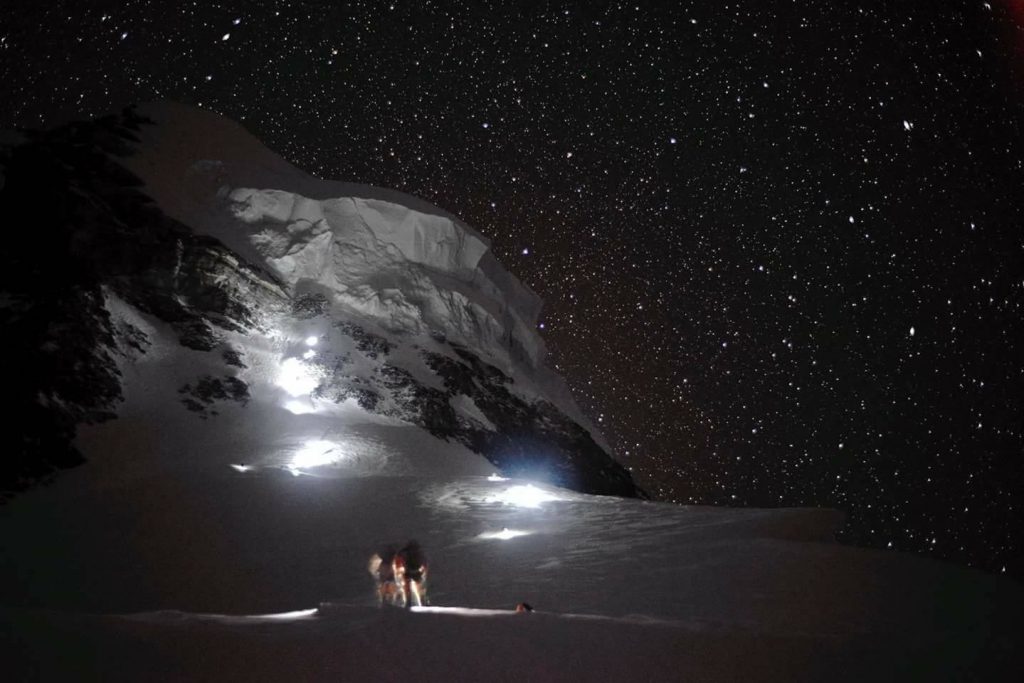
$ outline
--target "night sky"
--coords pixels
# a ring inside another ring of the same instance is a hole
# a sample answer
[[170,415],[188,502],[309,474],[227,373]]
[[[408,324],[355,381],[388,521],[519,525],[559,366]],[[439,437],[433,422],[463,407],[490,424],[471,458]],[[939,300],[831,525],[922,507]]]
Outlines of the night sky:
[[929,554],[993,571],[1023,576],[1024,437],[1022,332],[1024,155],[1024,2],[737,2],[557,4],[538,2],[15,2],[0,21],[0,126],[38,127],[100,114],[133,102],[165,98],[199,104],[234,118],[295,164],[317,175],[402,189],[454,212],[492,239],[498,258],[547,301],[542,333],[580,401],[642,485],[659,499],[690,503],[771,506],[824,505],[850,512],[844,541]]

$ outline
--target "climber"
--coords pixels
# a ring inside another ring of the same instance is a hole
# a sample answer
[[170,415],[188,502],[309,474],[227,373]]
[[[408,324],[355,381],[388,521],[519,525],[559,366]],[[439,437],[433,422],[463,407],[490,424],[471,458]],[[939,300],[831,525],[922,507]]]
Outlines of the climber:
[[415,599],[416,606],[422,606],[427,603],[426,594],[427,562],[421,547],[416,540],[411,540],[395,554],[392,564],[394,579],[401,597],[403,605],[407,608],[411,608]]
[[368,569],[374,579],[376,587],[376,594],[379,606],[398,604],[399,590],[394,576],[393,563],[396,552],[393,546],[387,546],[379,552],[372,555],[369,560]]

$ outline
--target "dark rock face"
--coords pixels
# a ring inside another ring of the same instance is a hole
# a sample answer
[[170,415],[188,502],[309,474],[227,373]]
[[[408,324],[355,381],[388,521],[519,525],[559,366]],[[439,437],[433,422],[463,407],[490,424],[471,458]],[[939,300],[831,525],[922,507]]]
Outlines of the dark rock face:
[[[103,301],[108,291],[171,325],[185,347],[208,352],[221,346],[216,330],[255,327],[254,305],[274,298],[274,285],[212,238],[200,236],[164,215],[140,189],[140,181],[111,159],[127,154],[143,120],[128,110],[121,115],[27,135],[29,142],[4,151],[1,160],[5,182],[0,194],[0,213],[5,219],[0,265],[0,355],[5,360],[7,415],[16,428],[0,461],[0,495],[6,497],[83,460],[72,444],[76,424],[111,419],[122,394],[117,359],[145,353],[151,343],[141,331],[127,324],[113,324]],[[236,396],[240,391],[228,383],[227,394]]]
[[386,339],[368,332],[356,324],[345,321],[334,322],[334,326],[353,339],[357,348],[369,358],[376,359],[383,355],[387,355],[392,348]]
[[218,401],[232,401],[244,405],[248,403],[250,396],[247,383],[236,377],[228,376],[215,378],[208,375],[200,378],[195,385],[186,384],[179,389],[179,394],[182,394],[182,402],[187,409],[197,413],[203,418],[217,415],[218,411],[211,407]]
[[311,395],[327,401],[356,400],[362,408],[417,424],[439,438],[457,440],[488,459],[506,474],[528,476],[589,493],[641,496],[627,471],[610,458],[588,432],[549,402],[517,395],[514,380],[470,351],[434,333],[435,350],[419,349],[422,371],[437,375],[429,386],[388,357],[402,341],[376,334],[347,319],[332,318],[330,301],[320,293],[288,294],[270,273],[245,261],[222,243],[166,216],[140,188],[142,182],[115,161],[129,153],[141,127],[150,123],[128,110],[123,114],[28,135],[25,143],[0,152],[0,165],[5,183],[0,192],[5,247],[0,254],[0,352],[5,364],[7,411],[15,428],[0,459],[0,499],[83,461],[72,444],[77,424],[112,419],[122,395],[120,366],[148,353],[153,341],[131,324],[112,318],[106,303],[112,295],[168,326],[186,353],[207,353],[214,369],[179,388],[181,406],[204,419],[214,418],[228,402],[246,406],[251,390],[237,374],[245,370],[244,350],[226,343],[225,333],[267,333],[265,321],[275,316],[296,320],[327,318],[331,329],[352,341],[348,352],[319,354],[312,361],[326,377]]
[[[328,368],[328,375],[313,394],[318,398],[336,401],[355,399],[362,408],[417,424],[439,438],[457,441],[485,457],[507,475],[538,479],[583,492],[631,497],[646,497],[636,486],[628,472],[602,449],[585,429],[548,401],[527,401],[512,390],[515,381],[499,369],[483,361],[469,350],[455,343],[444,341],[452,356],[425,350],[419,351],[427,366],[443,383],[443,389],[425,386],[406,370],[389,363],[387,356],[390,349],[388,341],[348,321],[334,323],[353,340],[355,348],[366,358],[377,362],[372,378],[354,376],[354,359],[347,355],[338,356],[322,366]],[[464,418],[453,406],[452,400],[470,399],[489,425]]]
[[323,294],[303,294],[295,297],[292,301],[292,315],[297,318],[302,319],[307,319],[324,314],[329,307],[328,299]]
[[[508,475],[545,479],[565,487],[590,493],[633,497],[642,495],[626,469],[616,462],[597,444],[586,430],[548,401],[527,402],[509,390],[512,380],[500,370],[480,360],[471,351],[452,344],[459,361],[434,353],[425,353],[428,365],[445,381],[444,403],[450,408],[450,400],[460,395],[468,396],[496,431],[460,421],[453,436],[484,456]],[[442,414],[439,425],[424,424],[431,432],[449,429],[447,416]]]

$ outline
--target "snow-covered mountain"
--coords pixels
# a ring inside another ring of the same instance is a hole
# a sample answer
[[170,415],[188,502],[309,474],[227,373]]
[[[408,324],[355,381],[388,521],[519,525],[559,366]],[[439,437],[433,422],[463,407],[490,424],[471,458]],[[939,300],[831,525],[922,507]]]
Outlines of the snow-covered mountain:
[[[580,412],[561,378],[545,364],[546,349],[535,328],[542,301],[495,261],[487,240],[455,217],[414,197],[378,188],[317,180],[285,162],[234,122],[200,109],[163,102],[36,135],[7,151],[0,212],[18,225],[2,264],[7,357],[30,369],[15,391],[23,434],[15,478],[31,481],[50,466],[77,462],[80,453],[67,446],[76,424],[114,416],[162,421],[185,409],[196,418],[223,422],[226,410],[239,410],[233,419],[275,424],[275,434],[262,434],[261,447],[276,453],[279,436],[308,433],[310,442],[332,444],[323,458],[344,465],[359,448],[346,441],[347,426],[359,412],[413,426],[480,456],[506,474],[526,475],[585,492],[633,496],[639,493],[627,471],[610,457],[606,443]],[[404,460],[386,465],[393,472],[421,464]]]
[[[534,330],[539,301],[493,261],[484,239],[445,212],[394,192],[312,179],[272,154],[235,124],[201,110],[156,104],[107,118],[16,138],[2,152],[0,310],[6,425],[2,472],[6,489],[27,488],[0,507],[0,676],[5,680],[551,680],[850,680],[1024,680],[1024,589],[1014,581],[918,557],[838,545],[832,537],[842,515],[832,510],[698,508],[645,501],[577,409],[561,380],[544,365],[544,347]],[[377,608],[367,564],[371,552],[417,538],[429,557],[428,609]],[[85,458],[46,486],[28,486]],[[522,600],[537,608],[531,615],[511,611]]]

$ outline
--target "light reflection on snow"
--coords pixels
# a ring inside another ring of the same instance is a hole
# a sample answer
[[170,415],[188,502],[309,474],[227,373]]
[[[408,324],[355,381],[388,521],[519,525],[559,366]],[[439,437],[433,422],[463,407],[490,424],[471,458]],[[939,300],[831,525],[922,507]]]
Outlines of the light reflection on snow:
[[318,342],[318,337],[316,336],[310,336],[306,338],[305,342],[307,346],[315,346]]
[[310,349],[303,353],[303,358],[307,360],[311,359],[316,356],[316,351],[312,349]]
[[324,440],[312,440],[307,442],[294,453],[287,467],[296,476],[300,475],[302,469],[334,464],[345,456],[339,444]]
[[511,487],[500,493],[488,497],[485,501],[491,503],[498,502],[519,507],[538,508],[545,502],[561,500],[560,498],[530,484]]
[[310,609],[300,610],[282,613],[259,615],[253,615],[253,619],[280,620],[292,620],[301,619],[313,616],[318,612],[318,608],[312,608]]
[[317,387],[319,380],[314,371],[298,358],[289,358],[282,362],[276,383],[290,395],[294,397],[307,395]]
[[507,481],[508,479],[499,475],[495,473],[488,476],[487,479],[488,481],[495,482]]
[[415,606],[411,607],[411,612],[445,614],[451,614],[472,617],[490,617],[499,616],[516,615],[517,613],[513,610],[484,609],[480,608],[456,607],[426,606]]
[[284,404],[284,408],[293,414],[298,415],[307,414],[316,412],[316,408],[310,400],[302,400],[297,399],[288,401]]
[[163,610],[156,612],[151,612],[123,615],[125,619],[140,621],[149,621],[164,622],[171,620],[175,622],[186,621],[211,622],[236,625],[257,624],[270,622],[295,621],[315,618],[319,612],[318,608],[307,609],[278,613],[247,615],[232,615],[205,613],[192,613],[175,610]]
[[507,527],[497,532],[486,532],[479,534],[477,538],[488,540],[508,540],[519,537],[529,535],[533,532],[519,530],[509,529]]
[[231,464],[230,466],[237,471],[243,473],[253,470],[253,467],[241,464]]

